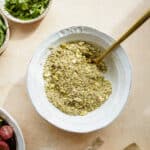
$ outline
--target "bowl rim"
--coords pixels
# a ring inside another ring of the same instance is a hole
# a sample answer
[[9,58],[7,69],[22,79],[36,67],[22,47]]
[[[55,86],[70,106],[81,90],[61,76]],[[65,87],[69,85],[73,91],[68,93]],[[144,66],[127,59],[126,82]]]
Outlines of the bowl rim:
[[[30,92],[29,83],[30,70],[30,66],[32,63],[33,58],[41,51],[40,46],[37,48],[33,56],[30,61],[29,66],[28,64],[26,83],[27,92],[31,102],[33,106],[39,115],[49,123],[60,129],[64,130],[65,131],[76,133],[88,133],[96,131],[104,128],[113,122],[119,115],[123,110],[124,107],[127,102],[129,94],[131,89],[132,77],[132,71],[130,62],[128,57],[124,49],[119,44],[119,48],[121,48],[123,54],[126,58],[128,65],[128,74],[129,80],[128,91],[126,95],[124,96],[125,98],[124,103],[121,108],[113,119],[104,125],[100,127],[90,129],[82,131],[83,130],[72,129],[63,127],[58,124],[56,124],[45,117],[39,110],[35,105]],[[94,32],[98,34],[102,35],[107,39],[107,43],[108,45],[113,42],[115,41],[112,37],[92,27],[86,26],[72,26],[58,31],[50,35],[47,39],[51,38],[51,39],[58,34],[59,34],[60,38],[61,38],[64,36],[60,34],[67,34],[68,30],[71,30],[72,33],[70,34],[74,34],[87,32],[89,33]],[[43,44],[47,41],[45,40],[41,43]]]
[[5,39],[1,47],[0,48],[0,54],[6,49],[10,36],[10,31],[7,18],[5,16],[1,10],[0,9],[0,14],[2,17],[7,28],[6,33]]
[[40,20],[46,16],[49,10],[53,0],[49,0],[49,2],[46,9],[45,9],[43,13],[35,18],[28,20],[23,20],[16,17],[15,17],[8,12],[9,11],[5,10],[4,5],[5,2],[4,1],[2,7],[1,5],[2,8],[1,9],[4,15],[10,20],[17,23],[22,24],[28,24],[36,22]]
[[[18,134],[15,133],[17,140],[18,141],[16,141],[19,146],[18,145],[17,150],[25,150],[26,148],[25,147],[25,143],[23,135],[21,129],[18,124],[14,119],[5,109],[1,108],[0,109],[0,113],[1,115],[6,117],[7,118],[3,118],[8,122],[8,124],[12,126],[14,129],[15,131],[16,129]],[[11,124],[9,124],[10,122]],[[19,149],[20,148],[22,149]]]

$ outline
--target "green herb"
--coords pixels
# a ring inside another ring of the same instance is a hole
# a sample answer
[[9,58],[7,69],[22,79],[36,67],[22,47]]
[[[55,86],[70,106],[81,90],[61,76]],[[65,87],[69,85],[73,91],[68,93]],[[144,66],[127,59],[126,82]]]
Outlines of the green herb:
[[2,46],[5,40],[6,32],[7,28],[1,15],[0,17],[0,48]]
[[96,53],[100,53],[101,51],[100,49],[88,43],[80,41],[65,43],[56,48],[52,49],[52,54],[48,56],[44,68],[43,76],[45,81],[45,88],[46,94],[49,100],[58,108],[62,111],[68,114],[73,115],[85,115],[89,112],[93,111],[104,103],[109,97],[112,91],[111,83],[107,80],[106,80],[102,74],[102,72],[105,72],[107,67],[104,62],[97,67],[96,64],[91,63],[91,57]]
[[12,15],[17,18],[24,20],[29,20],[35,18],[39,16],[44,12],[48,5],[50,0],[6,0],[5,5],[5,9]]

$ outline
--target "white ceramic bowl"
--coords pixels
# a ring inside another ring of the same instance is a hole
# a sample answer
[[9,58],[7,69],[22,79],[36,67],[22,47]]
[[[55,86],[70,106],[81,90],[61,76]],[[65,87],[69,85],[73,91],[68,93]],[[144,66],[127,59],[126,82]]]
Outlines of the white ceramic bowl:
[[5,40],[3,44],[0,48],[0,55],[3,51],[4,53],[5,48],[6,49],[9,39],[10,34],[8,22],[6,18],[1,11],[0,9],[0,14],[2,17],[7,28]]
[[118,47],[112,54],[105,59],[105,61],[108,67],[108,71],[105,76],[112,82],[113,91],[112,94],[106,102],[100,107],[94,111],[90,112],[85,116],[71,116],[64,113],[59,110],[49,102],[46,96],[44,89],[44,83],[42,75],[43,71],[43,66],[45,62],[46,58],[50,53],[47,47],[54,47],[58,45],[63,42],[70,41],[79,40],[83,40],[106,48],[112,43],[113,39],[109,36],[99,31],[92,28],[83,26],[77,27],[71,27],[60,31],[54,34],[49,36],[40,46],[37,50],[31,61],[28,69],[27,80],[27,87],[29,95],[33,105],[38,113],[45,119],[50,123],[54,125],[59,128],[63,129],[67,131],[81,133],[85,133],[97,130],[102,128],[110,124],[119,114],[123,108],[127,100],[129,93],[131,81],[131,69],[128,58],[124,51],[122,47]]
[[8,13],[6,9],[5,11],[4,3],[5,5],[5,0],[0,0],[1,5],[0,6],[1,9],[6,17],[12,21],[18,23],[22,24],[26,24],[33,23],[40,20],[45,17],[48,12],[52,2],[52,0],[50,0],[50,1],[47,7],[43,13],[39,16],[33,19],[29,20],[25,20],[19,19],[13,16],[9,13]]
[[9,125],[13,127],[16,137],[16,140],[17,144],[16,142],[17,148],[16,150],[25,150],[25,144],[21,129],[20,128],[16,121],[12,118],[8,112],[1,108],[0,109],[0,117],[2,117]]

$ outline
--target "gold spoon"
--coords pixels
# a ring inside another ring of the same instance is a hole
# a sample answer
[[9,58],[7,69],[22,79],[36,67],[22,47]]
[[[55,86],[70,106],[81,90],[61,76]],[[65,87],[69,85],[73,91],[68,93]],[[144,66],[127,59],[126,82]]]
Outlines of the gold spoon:
[[126,31],[120,38],[116,41],[106,50],[101,54],[103,55],[99,55],[97,58],[92,59],[93,62],[97,64],[98,64],[111,52],[117,48],[120,44],[122,42],[126,39],[127,39],[129,35],[130,35],[135,31],[146,21],[150,18],[150,8],[141,18]]

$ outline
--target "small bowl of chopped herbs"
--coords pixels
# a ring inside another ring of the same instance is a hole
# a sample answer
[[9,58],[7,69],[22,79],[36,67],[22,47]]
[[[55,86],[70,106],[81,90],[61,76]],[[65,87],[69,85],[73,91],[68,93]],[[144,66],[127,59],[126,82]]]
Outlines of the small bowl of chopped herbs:
[[9,39],[9,28],[8,23],[6,18],[0,10],[0,54],[5,50]]
[[15,22],[24,24],[28,23],[32,23],[40,20],[46,15],[49,9],[50,5],[52,1],[53,0],[3,0],[3,4],[2,9],[5,15],[11,20]]
[[97,130],[105,127],[115,120],[123,109],[127,100],[129,94],[131,81],[131,69],[129,61],[124,49],[120,46],[103,61],[98,64],[94,63],[92,60],[103,53],[112,43],[114,40],[108,35],[90,27],[82,26],[75,27],[71,27],[60,31],[48,37],[48,39],[43,42],[37,50],[30,63],[27,75],[27,87],[29,95],[33,105],[39,114],[50,123],[64,130],[79,133],[85,133]]

